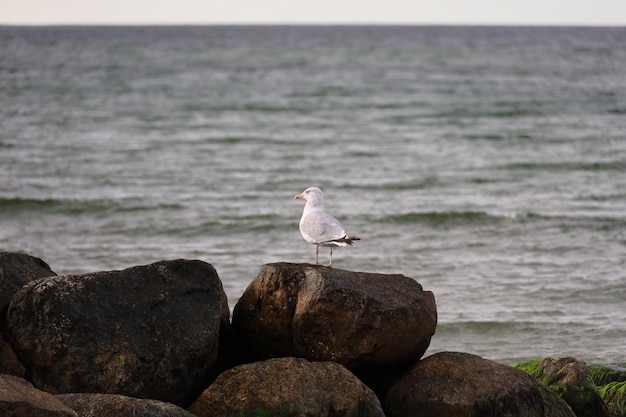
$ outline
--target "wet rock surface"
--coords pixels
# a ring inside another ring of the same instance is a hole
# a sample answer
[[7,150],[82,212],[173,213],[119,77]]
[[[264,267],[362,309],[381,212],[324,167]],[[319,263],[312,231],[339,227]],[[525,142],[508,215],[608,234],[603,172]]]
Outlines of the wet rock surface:
[[312,362],[299,358],[280,358],[238,366],[221,374],[217,379],[188,410],[199,417],[272,415],[273,416],[307,416],[380,417],[384,416],[379,400],[373,392],[343,366],[332,362]]
[[556,417],[574,417],[575,415],[566,403],[539,381],[522,371],[484,359],[478,356],[465,353],[443,352],[428,357],[420,361],[412,367],[391,386],[386,395],[383,403],[387,417],[412,417],[429,416],[464,417],[470,416],[483,417],[495,416]]
[[0,374],[0,415],[4,417],[78,417],[77,413],[69,407],[49,393],[38,390],[31,384],[25,380],[14,376]]
[[52,271],[47,263],[41,259],[27,254],[8,252],[0,252],[0,374],[8,374],[21,377],[25,377],[25,368],[18,360],[10,345],[4,339],[3,332],[7,309],[12,298],[23,286],[30,282],[40,278],[58,275]]
[[4,320],[8,306],[14,294],[25,285],[30,282],[37,279],[50,276],[56,276],[57,274],[51,270],[47,263],[40,259],[26,254],[7,252],[0,252],[0,320]]
[[75,411],[76,411],[79,417],[187,417],[194,417],[192,414],[177,406],[159,401],[147,399],[139,399],[121,395],[111,394],[97,394],[79,393],[77,394],[62,394],[55,396],[59,400]]
[[334,361],[352,370],[397,368],[416,361],[424,354],[435,331],[437,317],[434,296],[413,279],[399,274],[391,275],[348,271],[304,264],[275,263],[262,266],[257,277],[248,287],[236,305],[233,314],[233,328],[238,344],[248,349],[245,353],[252,360],[289,356],[301,357],[314,361]]
[[6,374],[24,378],[26,374],[25,368],[19,360],[13,350],[10,344],[3,339],[0,333],[0,374]]
[[211,373],[216,367],[221,336],[229,326],[229,310],[220,279],[211,265],[201,261],[174,260],[134,267],[120,271],[107,271],[88,274],[52,277],[31,282],[15,294],[8,310],[6,322],[7,339],[26,368],[26,376],[37,388],[53,393],[93,392],[121,394],[164,401],[184,406],[192,402],[206,386]]

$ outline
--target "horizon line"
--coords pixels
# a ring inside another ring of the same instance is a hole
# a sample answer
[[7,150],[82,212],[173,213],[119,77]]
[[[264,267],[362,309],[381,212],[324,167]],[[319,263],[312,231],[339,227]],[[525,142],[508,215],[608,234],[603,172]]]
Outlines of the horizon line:
[[626,27],[626,23],[584,23],[580,22],[572,23],[560,22],[556,23],[528,22],[509,23],[449,22],[29,22],[0,22],[0,26],[41,27],[81,27],[90,26],[113,27],[119,26],[138,27],[193,26],[197,27],[204,26],[226,26],[243,27],[247,26],[254,27],[288,26],[317,27],[333,26],[338,27],[363,27],[368,26],[391,27],[446,26],[487,27],[580,27],[619,28]]

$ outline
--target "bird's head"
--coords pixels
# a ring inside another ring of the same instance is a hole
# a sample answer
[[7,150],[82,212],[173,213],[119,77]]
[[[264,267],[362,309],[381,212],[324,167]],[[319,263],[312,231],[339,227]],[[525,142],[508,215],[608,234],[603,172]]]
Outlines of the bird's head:
[[301,193],[294,196],[294,199],[303,199],[307,201],[307,202],[316,206],[321,206],[323,203],[323,195],[321,189],[317,187],[309,187]]

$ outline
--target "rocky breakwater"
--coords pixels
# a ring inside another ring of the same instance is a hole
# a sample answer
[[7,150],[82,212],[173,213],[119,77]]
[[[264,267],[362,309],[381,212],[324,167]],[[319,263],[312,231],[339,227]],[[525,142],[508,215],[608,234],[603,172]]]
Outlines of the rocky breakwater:
[[[5,375],[0,380],[0,416],[92,415],[106,416],[317,416],[374,417],[410,416],[574,416],[568,405],[538,380],[519,370],[464,353],[442,353],[422,359],[436,328],[437,316],[434,295],[410,277],[340,270],[301,264],[280,263],[264,265],[235,306],[231,325],[221,280],[212,266],[202,261],[172,260],[116,271],[77,275],[57,276],[48,268],[41,273],[49,277],[30,276],[11,294],[3,329],[11,351],[17,353],[26,381]],[[7,277],[0,255],[0,282]],[[6,356],[0,355],[0,368]]]
[[[235,415],[234,409],[244,415],[331,416],[394,416],[538,416],[570,417],[575,416],[566,403],[536,379],[516,369],[464,353],[444,353],[421,359],[435,332],[437,317],[434,296],[413,279],[405,276],[346,271],[300,264],[277,263],[263,266],[235,306],[232,322],[233,337],[240,358],[245,358],[250,364],[236,366],[222,374],[188,410],[201,417]],[[378,396],[372,404],[370,389],[353,380],[357,374]],[[381,399],[382,412],[376,404]]]
[[221,282],[214,268],[205,262],[176,260],[135,267],[120,271],[108,271],[81,275],[53,276],[29,282],[14,294],[6,315],[4,335],[24,366],[26,378],[38,389],[52,393],[92,393],[121,394],[134,397],[155,399],[185,406],[194,401],[210,381],[212,373],[217,371],[220,341],[229,326],[230,313]]

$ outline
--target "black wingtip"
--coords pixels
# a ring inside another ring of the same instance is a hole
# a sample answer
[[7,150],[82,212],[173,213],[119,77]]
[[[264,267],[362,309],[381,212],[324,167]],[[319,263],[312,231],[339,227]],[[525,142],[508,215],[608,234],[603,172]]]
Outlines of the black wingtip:
[[354,236],[346,236],[344,237],[335,241],[340,242],[341,242],[345,243],[349,245],[353,245],[353,242],[358,240],[362,240],[358,237]]

